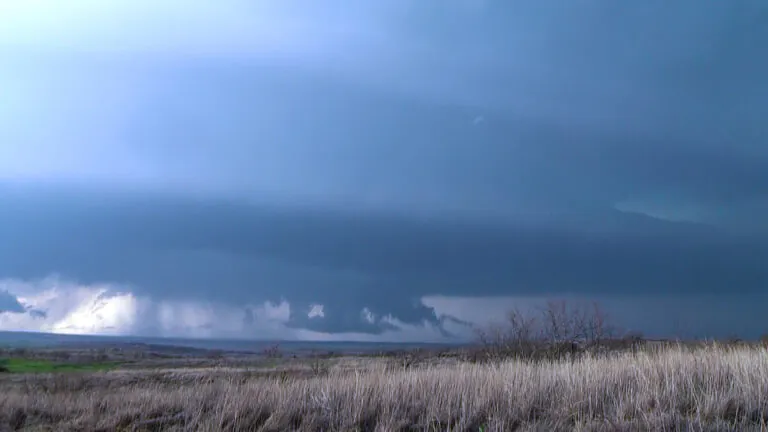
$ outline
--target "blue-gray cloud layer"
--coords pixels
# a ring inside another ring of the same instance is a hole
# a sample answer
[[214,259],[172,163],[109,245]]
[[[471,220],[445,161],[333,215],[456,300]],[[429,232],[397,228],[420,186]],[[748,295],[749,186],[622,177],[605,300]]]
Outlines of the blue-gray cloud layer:
[[[414,218],[373,213],[304,208],[250,206],[222,201],[196,201],[165,196],[142,196],[100,191],[33,190],[27,189],[4,194],[0,234],[7,240],[0,249],[0,274],[30,279],[52,272],[75,276],[84,282],[113,281],[135,283],[138,293],[164,298],[200,300],[218,298],[237,304],[257,300],[286,298],[297,307],[296,321],[328,330],[359,330],[363,325],[359,312],[366,307],[415,322],[430,315],[417,301],[424,295],[616,295],[720,294],[749,295],[761,292],[768,278],[768,243],[731,236],[706,226],[666,222],[641,216],[612,213],[615,230],[607,233],[553,225],[525,226]],[[315,303],[326,305],[325,320],[302,321],[300,311]]]
[[[419,301],[423,295],[644,294],[755,294],[766,288],[768,248],[768,122],[768,61],[761,51],[768,42],[768,9],[763,2],[583,2],[552,7],[541,2],[394,2],[322,12],[336,30],[309,16],[319,11],[308,3],[274,3],[269,10],[280,24],[249,36],[245,23],[257,13],[237,1],[237,15],[206,5],[213,21],[242,17],[225,32],[205,37],[187,9],[188,39],[179,38],[150,25],[159,52],[145,43],[148,36],[126,29],[109,34],[124,43],[125,52],[103,46],[89,32],[59,31],[75,49],[61,49],[49,41],[31,49],[0,43],[15,67],[0,74],[9,85],[0,113],[0,177],[0,277],[33,278],[58,272],[79,280],[124,282],[156,297],[205,299],[217,296],[233,303],[284,297],[296,306],[294,324],[331,331],[375,329],[360,318],[363,307],[411,322],[431,315]],[[325,319],[305,319],[310,304],[324,304]]]
[[0,313],[5,312],[24,312],[24,308],[19,302],[17,298],[4,290],[0,290]]

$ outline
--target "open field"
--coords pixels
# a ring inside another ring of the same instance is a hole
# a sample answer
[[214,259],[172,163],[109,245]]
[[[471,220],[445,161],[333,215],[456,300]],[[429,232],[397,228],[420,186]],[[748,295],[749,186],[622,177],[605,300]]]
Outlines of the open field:
[[22,358],[11,358],[9,359],[0,359],[0,372],[13,373],[51,373],[74,372],[91,372],[107,370],[115,368],[119,365],[118,363],[108,362],[74,363],[67,362],[65,363],[58,363],[48,360],[41,360]]
[[471,363],[455,359],[427,359],[413,366],[395,358],[374,357],[289,360],[254,365],[164,369],[129,369],[90,373],[48,374],[4,374],[0,380],[0,430],[252,430],[256,431],[317,430],[360,431],[439,430],[474,431],[525,430],[765,430],[768,419],[768,350],[757,346],[712,346],[700,347],[675,346],[662,349],[616,352],[596,357],[589,354],[574,361],[504,361],[496,363]]

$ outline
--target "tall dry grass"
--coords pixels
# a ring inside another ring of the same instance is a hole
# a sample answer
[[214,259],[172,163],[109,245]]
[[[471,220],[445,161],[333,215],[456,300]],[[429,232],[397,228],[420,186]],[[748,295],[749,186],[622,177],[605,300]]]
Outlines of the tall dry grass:
[[354,371],[331,370],[327,375],[307,378],[250,377],[234,372],[210,372],[196,375],[104,373],[80,378],[44,377],[14,382],[4,381],[0,390],[0,420],[11,429],[49,427],[53,430],[153,430],[356,431],[443,430],[469,431],[564,430],[763,430],[768,420],[768,352],[764,347],[710,347],[694,350],[677,347],[658,352],[623,353],[603,358],[583,358],[576,361],[531,363],[515,361],[482,365],[465,363],[394,370],[377,364]]

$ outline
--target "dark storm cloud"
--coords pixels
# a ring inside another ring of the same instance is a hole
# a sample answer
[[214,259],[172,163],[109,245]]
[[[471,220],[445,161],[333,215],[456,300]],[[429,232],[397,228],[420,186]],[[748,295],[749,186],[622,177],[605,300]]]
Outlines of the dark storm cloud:
[[394,13],[391,19],[399,53],[412,61],[407,68],[399,62],[383,67],[392,72],[391,85],[398,78],[411,78],[413,92],[429,93],[432,98],[465,102],[474,106],[491,106],[510,112],[570,125],[580,124],[607,130],[630,132],[635,135],[698,141],[695,145],[721,146],[726,139],[731,146],[759,151],[766,130],[761,118],[768,87],[763,78],[768,70],[768,60],[759,53],[768,39],[768,7],[761,1],[727,2],[608,2],[594,1],[561,3],[489,1],[471,11],[446,2],[422,2]]
[[465,221],[412,219],[371,213],[331,210],[248,206],[220,201],[198,201],[162,196],[153,197],[111,193],[16,190],[15,198],[6,189],[0,233],[6,241],[0,249],[0,274],[28,279],[53,272],[75,276],[83,282],[110,280],[135,284],[137,291],[165,298],[201,299],[219,297],[235,303],[258,299],[286,299],[299,308],[315,303],[324,304],[327,320],[317,320],[317,325],[329,330],[365,328],[359,314],[364,307],[413,323],[429,316],[431,311],[418,303],[421,296],[433,294],[452,295],[610,294],[753,293],[762,290],[768,280],[767,243],[732,237],[710,228],[613,213],[624,230],[606,234],[550,226],[528,227],[481,224]]
[[[25,99],[37,102],[34,110],[23,111],[23,97],[16,110],[48,125],[44,130],[20,121],[8,127],[10,150],[0,154],[0,169],[9,172],[104,178],[118,182],[142,181],[148,189],[182,188],[187,192],[257,197],[263,201],[312,201],[320,204],[431,213],[462,212],[507,218],[528,211],[591,211],[619,205],[653,215],[685,214],[686,218],[748,231],[767,231],[751,214],[766,214],[766,114],[768,60],[760,53],[768,35],[764,2],[644,2],[613,4],[592,1],[553,6],[537,2],[470,1],[440,2],[380,1],[352,8],[326,9],[311,2],[272,3],[265,11],[237,2],[242,20],[274,14],[270,32],[292,27],[291,39],[272,49],[299,57],[265,57],[227,39],[227,33],[204,39],[223,51],[220,56],[191,56],[185,49],[168,56],[59,53],[45,57],[50,64],[43,68],[32,54],[14,60],[29,89]],[[154,28],[159,47],[168,50],[185,40]],[[117,29],[120,36],[145,48],[147,34]],[[340,42],[328,23],[337,23],[358,42]],[[146,9],[146,5],[134,9],[155,16],[154,26],[165,9]],[[60,161],[45,157],[63,146],[70,150]],[[201,7],[214,20],[226,19],[211,6]],[[35,152],[40,133],[48,134],[50,143]],[[190,41],[200,31],[194,19],[188,29]],[[45,116],[46,110],[56,110],[55,122]]]
[[[57,272],[82,281],[110,281],[134,286],[137,293],[176,299],[221,299],[234,304],[285,297],[291,304],[294,325],[328,331],[380,331],[383,325],[362,320],[362,308],[410,322],[436,318],[419,300],[422,296],[601,294],[675,295],[761,292],[768,281],[768,146],[768,56],[768,6],[763,2],[570,2],[554,6],[539,2],[381,2],[323,12],[311,3],[271,6],[296,32],[256,54],[234,41],[250,40],[247,32],[205,38],[205,55],[192,55],[196,46],[162,32],[121,37],[142,49],[130,55],[57,52],[40,60],[32,54],[15,59],[15,70],[3,73],[20,84],[7,89],[16,108],[0,112],[7,123],[0,133],[0,174],[19,183],[3,186],[0,204],[0,277],[34,278]],[[104,187],[29,186],[41,178],[55,181],[75,178]],[[309,15],[318,12],[356,37],[341,37]],[[218,15],[207,5],[213,22],[254,12],[245,6],[236,14]],[[312,304],[323,304],[325,318],[307,318]],[[156,35],[161,55],[149,48]]]
[[[158,90],[146,102],[146,107],[163,115],[137,117],[131,124],[131,139],[149,160],[162,161],[168,178],[184,179],[193,188],[217,187],[231,194],[270,194],[282,200],[310,200],[351,207],[376,207],[405,212],[462,212],[484,217],[504,217],[539,210],[582,211],[604,210],[624,201],[649,201],[656,206],[694,205],[700,212],[692,217],[719,223],[713,212],[737,213],[741,204],[762,195],[768,188],[768,155],[745,140],[724,140],[707,144],[691,136],[658,136],[617,131],[595,125],[563,125],[556,119],[533,119],[488,109],[481,124],[473,124],[477,112],[460,106],[415,100],[347,84],[332,78],[277,68],[220,66],[202,68],[190,63],[182,67],[167,69],[154,82]],[[722,119],[722,126],[743,131],[739,123]],[[199,81],[208,83],[204,89],[196,88]],[[205,173],[204,185],[200,187],[200,173]]]

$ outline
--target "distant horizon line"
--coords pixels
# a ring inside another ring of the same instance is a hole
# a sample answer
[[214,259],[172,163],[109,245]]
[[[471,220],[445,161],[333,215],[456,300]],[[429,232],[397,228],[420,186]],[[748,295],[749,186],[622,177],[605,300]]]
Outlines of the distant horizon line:
[[[346,340],[313,340],[291,339],[258,339],[223,337],[207,337],[199,336],[195,337],[185,336],[155,336],[133,335],[87,334],[59,333],[48,332],[36,330],[0,330],[0,335],[6,334],[23,335],[35,335],[58,338],[70,338],[75,339],[79,338],[114,339],[131,339],[158,340],[200,342],[206,342],[215,341],[219,342],[274,343],[285,343],[290,344],[294,343],[303,344],[309,343],[326,344],[355,344],[378,345],[414,345],[457,346],[468,345],[472,343],[471,341],[455,342],[446,341],[442,342],[430,341],[404,341],[400,342],[392,341],[381,341],[359,340],[352,339]],[[2,338],[0,338],[0,346],[2,346]]]

